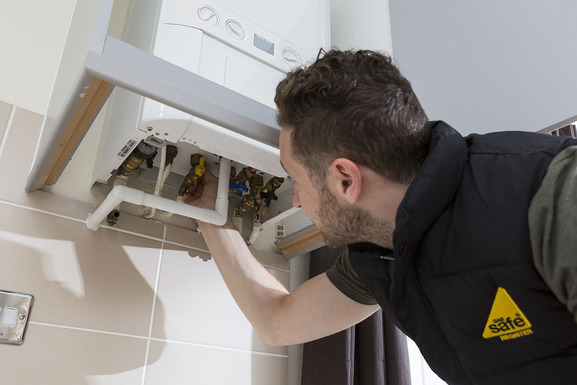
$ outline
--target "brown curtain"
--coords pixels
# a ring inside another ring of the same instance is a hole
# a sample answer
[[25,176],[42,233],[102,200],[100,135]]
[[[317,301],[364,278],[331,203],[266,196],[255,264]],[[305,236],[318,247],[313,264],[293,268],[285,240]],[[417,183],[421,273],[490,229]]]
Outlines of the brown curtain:
[[[302,385],[411,385],[408,352],[406,338],[380,310],[372,316],[358,324],[337,334],[304,344],[303,352]],[[313,277],[326,271],[333,265],[335,260],[342,250],[324,247],[311,253],[309,277]]]

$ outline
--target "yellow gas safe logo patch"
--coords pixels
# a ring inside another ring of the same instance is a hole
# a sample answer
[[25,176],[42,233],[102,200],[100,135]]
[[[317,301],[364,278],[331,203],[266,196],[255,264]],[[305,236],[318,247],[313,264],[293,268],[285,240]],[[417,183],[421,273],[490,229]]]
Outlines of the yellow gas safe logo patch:
[[527,318],[522,312],[504,288],[499,287],[488,319],[482,336],[486,339],[497,337],[504,341],[532,335],[531,324]]

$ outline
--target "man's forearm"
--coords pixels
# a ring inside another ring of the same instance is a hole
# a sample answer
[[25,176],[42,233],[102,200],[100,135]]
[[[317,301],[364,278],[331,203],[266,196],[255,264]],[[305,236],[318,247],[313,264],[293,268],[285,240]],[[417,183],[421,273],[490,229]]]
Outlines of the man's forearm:
[[199,228],[226,284],[233,297],[245,315],[255,328],[265,343],[270,343],[269,336],[272,332],[271,328],[278,324],[275,319],[279,312],[283,300],[289,293],[253,256],[240,234],[229,221],[222,227],[200,222]]

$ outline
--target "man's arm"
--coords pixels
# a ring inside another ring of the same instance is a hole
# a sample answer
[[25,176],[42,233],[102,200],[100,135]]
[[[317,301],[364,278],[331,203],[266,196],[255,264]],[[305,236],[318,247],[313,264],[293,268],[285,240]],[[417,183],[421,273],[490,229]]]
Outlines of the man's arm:
[[252,324],[264,342],[271,345],[291,345],[309,341],[333,334],[357,323],[374,313],[379,307],[375,305],[369,306],[355,302],[340,292],[328,279],[325,273],[317,276],[302,284],[294,293],[290,293],[253,257],[241,236],[230,223],[222,227],[201,223],[200,229],[209,247],[211,253],[229,290],[242,311]]
[[569,311],[573,313],[577,323],[577,238],[575,231],[577,224],[577,145],[567,148],[557,155],[550,165],[546,175],[537,193],[533,198],[528,214],[531,239],[535,265],[537,269],[549,287],[555,294],[559,300],[566,304]]
[[[254,258],[240,234],[230,222],[221,227],[210,224],[199,222],[199,228],[226,284],[235,300],[264,342],[271,345],[289,345],[302,343],[336,333],[361,321],[380,308],[376,305],[363,305],[350,299],[339,291],[329,280],[325,274],[319,275],[302,284],[294,293],[290,293]],[[185,195],[186,201],[201,207],[213,208],[217,178],[207,172],[199,188]]]

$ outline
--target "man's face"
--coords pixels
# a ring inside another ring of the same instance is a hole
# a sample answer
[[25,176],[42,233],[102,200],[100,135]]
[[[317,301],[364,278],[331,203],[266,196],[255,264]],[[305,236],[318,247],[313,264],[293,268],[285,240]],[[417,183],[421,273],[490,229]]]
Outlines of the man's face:
[[318,188],[320,187],[315,185],[309,176],[307,171],[303,165],[293,157],[292,146],[292,141],[290,131],[282,129],[279,142],[280,146],[280,158],[281,164],[289,176],[293,184],[293,207],[302,208],[309,218],[318,226],[316,219],[318,210]]
[[380,230],[381,223],[376,221],[370,213],[359,208],[349,205],[345,202],[340,202],[336,195],[331,191],[325,179],[322,183],[316,183],[310,178],[306,168],[293,157],[291,136],[289,131],[282,129],[280,139],[280,156],[282,165],[292,181],[294,185],[293,206],[302,208],[307,215],[321,232],[327,245],[331,247],[337,247],[357,242],[367,241],[366,236]]

